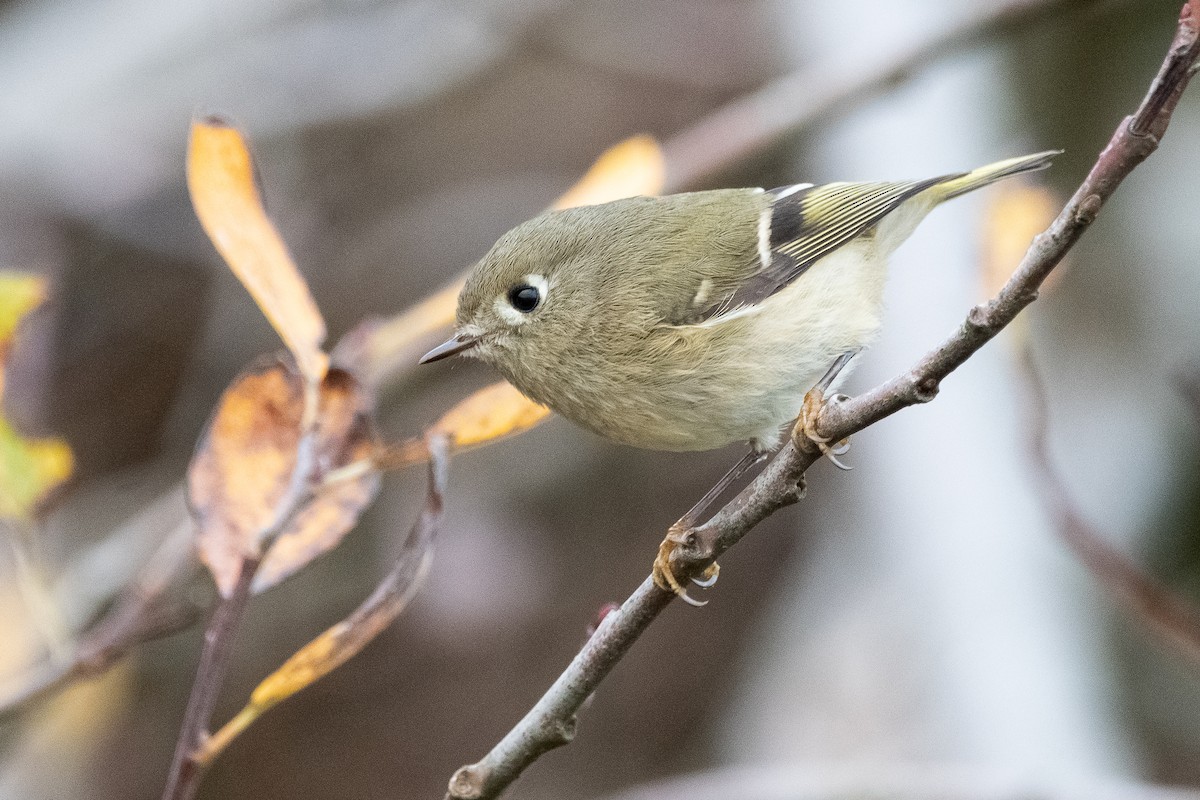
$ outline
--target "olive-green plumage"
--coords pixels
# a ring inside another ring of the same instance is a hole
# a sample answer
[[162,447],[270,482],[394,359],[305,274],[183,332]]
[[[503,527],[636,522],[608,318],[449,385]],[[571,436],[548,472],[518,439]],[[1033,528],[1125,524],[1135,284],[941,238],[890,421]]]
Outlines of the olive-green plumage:
[[607,204],[546,213],[507,232],[472,271],[459,298],[456,338],[426,356],[428,361],[461,351],[490,363],[526,395],[599,434],[634,446],[670,450],[704,450],[746,439],[759,450],[774,445],[782,425],[795,417],[805,393],[839,355],[865,347],[878,331],[887,258],[936,204],[1009,175],[1048,166],[1051,152],[991,164],[969,173],[914,182],[801,185],[772,190],[736,189],[621,200]]

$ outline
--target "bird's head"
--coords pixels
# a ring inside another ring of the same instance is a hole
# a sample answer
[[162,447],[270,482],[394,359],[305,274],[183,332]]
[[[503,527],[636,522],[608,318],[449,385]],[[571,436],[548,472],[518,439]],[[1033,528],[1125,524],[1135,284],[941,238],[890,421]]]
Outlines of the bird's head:
[[458,355],[475,357],[509,372],[504,367],[535,358],[539,343],[570,333],[569,315],[572,281],[563,279],[569,276],[578,282],[580,275],[579,221],[569,221],[570,212],[550,212],[523,224],[506,233],[471,270],[458,299],[455,333],[451,338],[422,357],[423,364]]

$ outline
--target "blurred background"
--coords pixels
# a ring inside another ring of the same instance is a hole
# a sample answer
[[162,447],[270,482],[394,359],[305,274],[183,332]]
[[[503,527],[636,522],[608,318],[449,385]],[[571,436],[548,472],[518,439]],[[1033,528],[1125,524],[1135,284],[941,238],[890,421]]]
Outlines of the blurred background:
[[[477,0],[404,2],[280,0],[4,0],[0,18],[0,267],[45,274],[54,294],[27,324],[5,380],[6,415],[30,434],[63,437],[74,450],[75,474],[33,530],[28,555],[47,582],[66,639],[86,627],[186,515],[177,486],[213,403],[241,366],[279,341],[200,231],[188,201],[182,164],[192,114],[225,111],[253,140],[268,206],[337,338],[369,316],[392,316],[447,283],[507,229],[550,204],[608,146],[639,132],[664,140],[672,189],[925,177],[1039,149],[1067,150],[1039,179],[1065,198],[1145,91],[1174,31],[1179,0],[1024,3],[1058,10],[925,62],[797,132],[775,136],[720,164],[689,131],[723,107],[799,69],[806,77],[778,96],[798,105],[982,13],[982,6],[942,0],[847,4],[836,0]],[[949,379],[935,403],[903,413],[855,437],[849,474],[818,463],[803,503],[776,514],[722,560],[722,580],[700,612],[676,602],[614,671],[583,714],[576,743],[541,758],[510,792],[532,800],[617,796],[812,797],[894,791],[900,796],[1098,796],[1088,788],[1148,797],[1140,782],[1200,785],[1200,667],[1168,649],[1093,579],[1063,543],[1029,450],[1031,402],[1015,347],[1028,339],[1046,387],[1049,457],[1066,478],[1056,491],[1113,544],[1200,605],[1200,227],[1200,91],[1182,101],[1162,148],[1126,182],[1019,331],[1008,332]],[[233,744],[204,781],[201,798],[439,798],[454,769],[483,755],[542,693],[577,650],[602,605],[623,599],[646,576],[664,530],[740,455],[635,452],[554,419],[530,433],[454,459],[446,519],[429,582],[404,616],[358,658],[271,713]],[[200,650],[200,626],[142,645],[110,671],[0,718],[0,799],[157,798],[162,788]],[[420,505],[424,476],[416,469],[387,477],[378,500],[339,549],[252,603],[215,719],[224,721],[268,671],[360,602],[387,568]],[[991,198],[973,195],[937,211],[895,258],[885,335],[847,385],[852,394],[898,372],[943,338],[987,292],[983,268]],[[413,434],[494,375],[475,363],[405,373],[381,394],[381,430],[391,440]],[[0,551],[0,696],[17,689],[53,655],[19,586],[20,570],[8,547]],[[181,603],[207,608],[212,580],[198,570],[175,590]],[[735,139],[763,119],[735,114],[724,132]]]

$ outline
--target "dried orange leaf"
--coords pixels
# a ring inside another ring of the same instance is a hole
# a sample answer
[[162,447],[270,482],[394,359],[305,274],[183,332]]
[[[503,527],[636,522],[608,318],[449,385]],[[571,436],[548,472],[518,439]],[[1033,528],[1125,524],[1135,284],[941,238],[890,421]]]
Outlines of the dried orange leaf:
[[[371,449],[369,414],[361,390],[347,373],[331,369],[320,387],[317,421],[312,443],[301,443],[305,381],[291,362],[275,356],[252,365],[226,390],[200,443],[188,473],[189,501],[197,523],[199,551],[222,594],[232,592],[243,558],[258,555],[265,540],[275,541],[263,562],[254,588],[259,590],[275,584],[335,545],[352,527],[377,488],[377,477],[372,471],[312,494],[324,474],[364,457]],[[301,447],[312,457],[302,470],[296,468]]]
[[263,537],[280,522],[289,498],[296,497],[293,485],[304,405],[304,382],[296,369],[279,358],[263,359],[245,370],[223,394],[207,430],[203,434],[188,472],[189,503],[196,521],[199,551],[223,596],[232,592],[243,558],[259,555]]
[[187,181],[194,209],[205,231],[230,268],[246,288],[297,361],[303,374],[313,383],[322,379],[328,359],[321,349],[326,332],[323,319],[304,280],[300,275],[282,239],[263,208],[250,151],[241,133],[223,120],[211,117],[193,123],[187,161]]
[[641,195],[657,195],[662,191],[665,181],[665,162],[661,148],[652,136],[640,135],[628,139],[606,150],[580,180],[554,203],[554,208],[559,209],[604,203],[623,198]]
[[[73,468],[73,455],[66,443],[55,439],[30,439],[20,435],[0,414],[0,518],[14,520],[29,520],[34,516],[38,506],[51,492],[70,476]],[[3,397],[5,367],[14,337],[21,320],[44,300],[46,293],[46,282],[38,276],[13,272],[0,272],[0,401]]]
[[[987,297],[993,297],[1007,281],[1029,247],[1034,237],[1046,229],[1056,216],[1061,204],[1048,188],[1028,180],[1013,180],[997,185],[988,192],[982,235],[982,284]],[[1050,288],[1062,273],[1061,269],[1054,272],[1042,289]]]
[[454,407],[439,419],[430,430],[430,434],[447,436],[453,449],[457,450],[479,445],[523,432],[535,426],[550,415],[549,409],[528,399],[507,382],[501,381],[478,391]]
[[263,713],[292,695],[320,679],[355,656],[400,614],[421,586],[432,556],[432,544],[443,515],[443,496],[446,478],[448,448],[444,438],[432,437],[427,441],[430,460],[429,481],[425,505],[392,568],[370,596],[347,618],[328,629],[302,648],[255,688],[248,703],[233,719],[207,740],[196,758],[201,763],[207,764],[239,734]]

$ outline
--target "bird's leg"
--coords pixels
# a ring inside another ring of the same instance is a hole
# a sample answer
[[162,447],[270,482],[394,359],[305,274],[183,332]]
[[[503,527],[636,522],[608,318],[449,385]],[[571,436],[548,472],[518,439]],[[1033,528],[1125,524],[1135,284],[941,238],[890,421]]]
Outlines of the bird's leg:
[[828,438],[820,435],[817,430],[820,415],[827,401],[825,395],[840,374],[860,350],[846,351],[837,358],[822,378],[804,397],[800,413],[792,434],[793,441],[799,448],[801,437],[807,438],[837,467],[844,470],[851,470],[849,466],[838,460],[837,456],[844,454],[849,446],[848,440],[831,447]]
[[[690,604],[700,606],[705,604],[691,598],[675,576],[670,563],[670,556],[685,540],[688,533],[695,528],[704,514],[729,487],[749,470],[766,458],[767,452],[752,450],[745,455],[683,516],[671,526],[660,547],[652,569],[653,580],[659,588],[672,592]],[[700,579],[692,579],[696,585],[705,588],[715,585],[719,571],[718,565],[714,563],[707,568]]]

